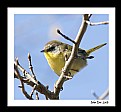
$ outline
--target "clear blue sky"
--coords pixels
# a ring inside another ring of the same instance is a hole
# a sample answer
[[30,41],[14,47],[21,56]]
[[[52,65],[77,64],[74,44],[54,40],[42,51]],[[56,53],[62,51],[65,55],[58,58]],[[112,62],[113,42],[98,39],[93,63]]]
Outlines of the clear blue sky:
[[[37,78],[41,83],[45,85],[49,85],[49,89],[53,91],[54,84],[58,78],[58,77],[50,68],[45,58],[43,53],[40,52],[43,48],[46,43],[51,40],[59,40],[61,41],[72,45],[72,43],[66,40],[56,33],[56,29],[60,29],[64,34],[68,36],[72,39],[74,40],[77,34],[82,21],[82,15],[74,14],[20,14],[15,14],[14,17],[14,58],[18,56],[20,64],[26,69],[26,70],[30,72],[29,69],[27,56],[28,52],[31,54],[33,68]],[[94,58],[95,59],[88,60],[88,66],[87,66],[82,70],[74,76],[72,80],[65,82],[63,87],[64,89],[60,94],[60,99],[65,100],[90,100],[97,99],[92,95],[91,90],[94,90],[99,96],[108,88],[109,84],[109,30],[109,25],[99,25],[97,26],[88,26],[87,30],[84,36],[80,45],[80,47],[87,50],[98,45],[106,42],[108,44],[107,45],[91,54]],[[15,99],[26,99],[25,97],[18,86],[20,84],[19,80],[15,79],[14,88]],[[90,20],[93,22],[108,21],[109,19],[109,15],[103,14],[93,14]],[[32,89],[31,87],[26,86],[26,90],[30,93]],[[45,99],[44,95],[40,94],[39,95],[40,100]]]

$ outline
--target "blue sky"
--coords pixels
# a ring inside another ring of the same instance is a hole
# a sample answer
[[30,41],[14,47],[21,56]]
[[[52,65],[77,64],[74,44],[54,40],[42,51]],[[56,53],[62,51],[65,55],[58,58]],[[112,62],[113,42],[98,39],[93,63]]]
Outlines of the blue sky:
[[[38,80],[45,85],[49,85],[49,89],[53,91],[54,84],[58,78],[58,77],[50,68],[45,58],[43,53],[40,52],[43,48],[46,43],[51,40],[59,40],[68,44],[72,45],[72,43],[67,40],[66,40],[58,34],[57,35],[56,29],[60,29],[64,34],[68,36],[72,39],[74,40],[77,34],[82,21],[82,15],[78,14],[15,14],[14,17],[14,58],[18,57],[20,63],[29,73],[28,58],[27,60],[28,51],[31,55],[32,59],[32,63],[34,71]],[[92,100],[97,99],[92,95],[91,91],[94,90],[99,97],[108,87],[109,85],[109,25],[99,25],[97,26],[88,26],[81,43],[80,46],[81,48],[86,50],[106,42],[108,44],[107,45],[98,50],[91,54],[94,58],[95,59],[88,60],[88,66],[87,66],[82,70],[74,76],[72,80],[65,82],[63,87],[64,89],[60,94],[60,99],[65,100]],[[26,99],[18,86],[19,84],[20,86],[20,81],[16,79],[15,78],[14,87],[14,99],[20,100],[21,99]],[[107,14],[93,14],[90,20],[93,22],[108,21],[109,19],[109,15]],[[26,85],[26,90],[30,93],[32,89],[31,87],[27,86]],[[39,98],[44,101],[45,97],[46,96],[39,94]]]

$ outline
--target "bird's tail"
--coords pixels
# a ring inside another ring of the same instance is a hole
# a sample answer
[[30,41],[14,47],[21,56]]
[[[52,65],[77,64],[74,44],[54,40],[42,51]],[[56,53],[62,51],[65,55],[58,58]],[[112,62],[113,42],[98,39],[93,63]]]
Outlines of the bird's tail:
[[104,43],[104,44],[99,45],[95,47],[88,50],[86,50],[87,56],[91,55],[89,54],[97,50],[107,44],[108,43]]

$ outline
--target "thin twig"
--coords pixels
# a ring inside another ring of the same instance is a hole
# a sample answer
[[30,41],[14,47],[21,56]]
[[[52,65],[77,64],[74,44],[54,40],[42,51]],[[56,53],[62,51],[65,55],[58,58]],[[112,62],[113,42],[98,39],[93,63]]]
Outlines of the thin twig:
[[32,100],[34,99],[25,91],[24,82],[23,83],[21,76],[20,78],[20,74],[17,68],[18,67],[15,67],[18,66],[18,59],[16,59],[16,65],[17,66],[14,66],[14,68],[15,72],[14,72],[19,79],[21,83],[21,88],[23,93],[27,99]]
[[38,92],[36,92],[36,100],[39,100]]
[[100,100],[104,100],[109,94],[109,89],[108,89],[106,90],[105,91],[101,96],[100,95],[98,99]]
[[58,33],[63,37],[68,40],[75,44],[75,41],[71,39],[65,35],[58,29],[57,28],[57,33]]
[[17,59],[17,63],[15,60],[14,65],[17,69],[19,69],[23,74],[24,72],[25,78],[24,76],[24,80],[22,76],[17,77],[19,76],[14,72],[14,75],[17,75],[15,77],[20,80],[20,77],[22,82],[23,80],[23,83],[27,83],[25,84],[32,86],[30,87],[35,87],[33,86],[37,85],[35,89],[37,91],[42,94],[43,94],[49,98],[50,99],[56,99],[56,98],[55,94],[46,88],[46,86],[45,86],[41,83],[33,78],[31,75],[32,74],[29,74],[19,63]]
[[32,66],[30,53],[28,53],[28,58],[29,64],[29,68],[31,72],[34,79],[36,80],[36,77],[33,70],[33,66]]
[[109,21],[106,21],[93,23],[89,21],[86,21],[88,25],[89,23],[90,26],[101,25],[109,24]]
[[100,96],[98,96],[93,90],[92,92],[93,96],[98,100],[104,100],[109,94],[109,89],[105,90],[105,92]]
[[[46,94],[45,96],[46,100],[48,100],[48,96]],[[49,89],[49,86],[47,84],[46,88]]]
[[36,88],[36,86],[35,84],[30,95],[31,97],[31,99]]
[[14,63],[15,66],[16,64],[17,63],[17,68],[23,73],[27,80],[34,82],[35,84],[39,84],[38,83],[31,75],[32,74],[30,74],[19,64],[18,59],[16,63],[16,60]]
[[92,90],[91,92],[96,99],[98,99],[100,97]]
[[88,20],[91,18],[92,14],[88,14]]

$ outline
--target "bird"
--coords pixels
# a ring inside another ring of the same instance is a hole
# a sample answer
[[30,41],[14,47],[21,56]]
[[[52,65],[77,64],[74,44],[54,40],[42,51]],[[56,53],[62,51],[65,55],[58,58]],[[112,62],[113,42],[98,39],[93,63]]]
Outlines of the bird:
[[[64,67],[66,62],[69,58],[71,54],[72,50],[72,47],[74,47],[70,45],[57,40],[52,40],[45,44],[44,49],[40,51],[45,53],[44,54],[44,55],[51,69],[59,76],[61,75],[63,67]],[[88,65],[87,62],[88,59],[90,59],[94,58],[94,56],[90,56],[91,53],[106,45],[108,43],[104,43],[102,44],[101,44],[88,50],[83,50],[85,49],[78,48],[78,51],[76,57],[75,57],[71,67],[70,68],[68,75],[69,76],[73,77],[74,75]]]

